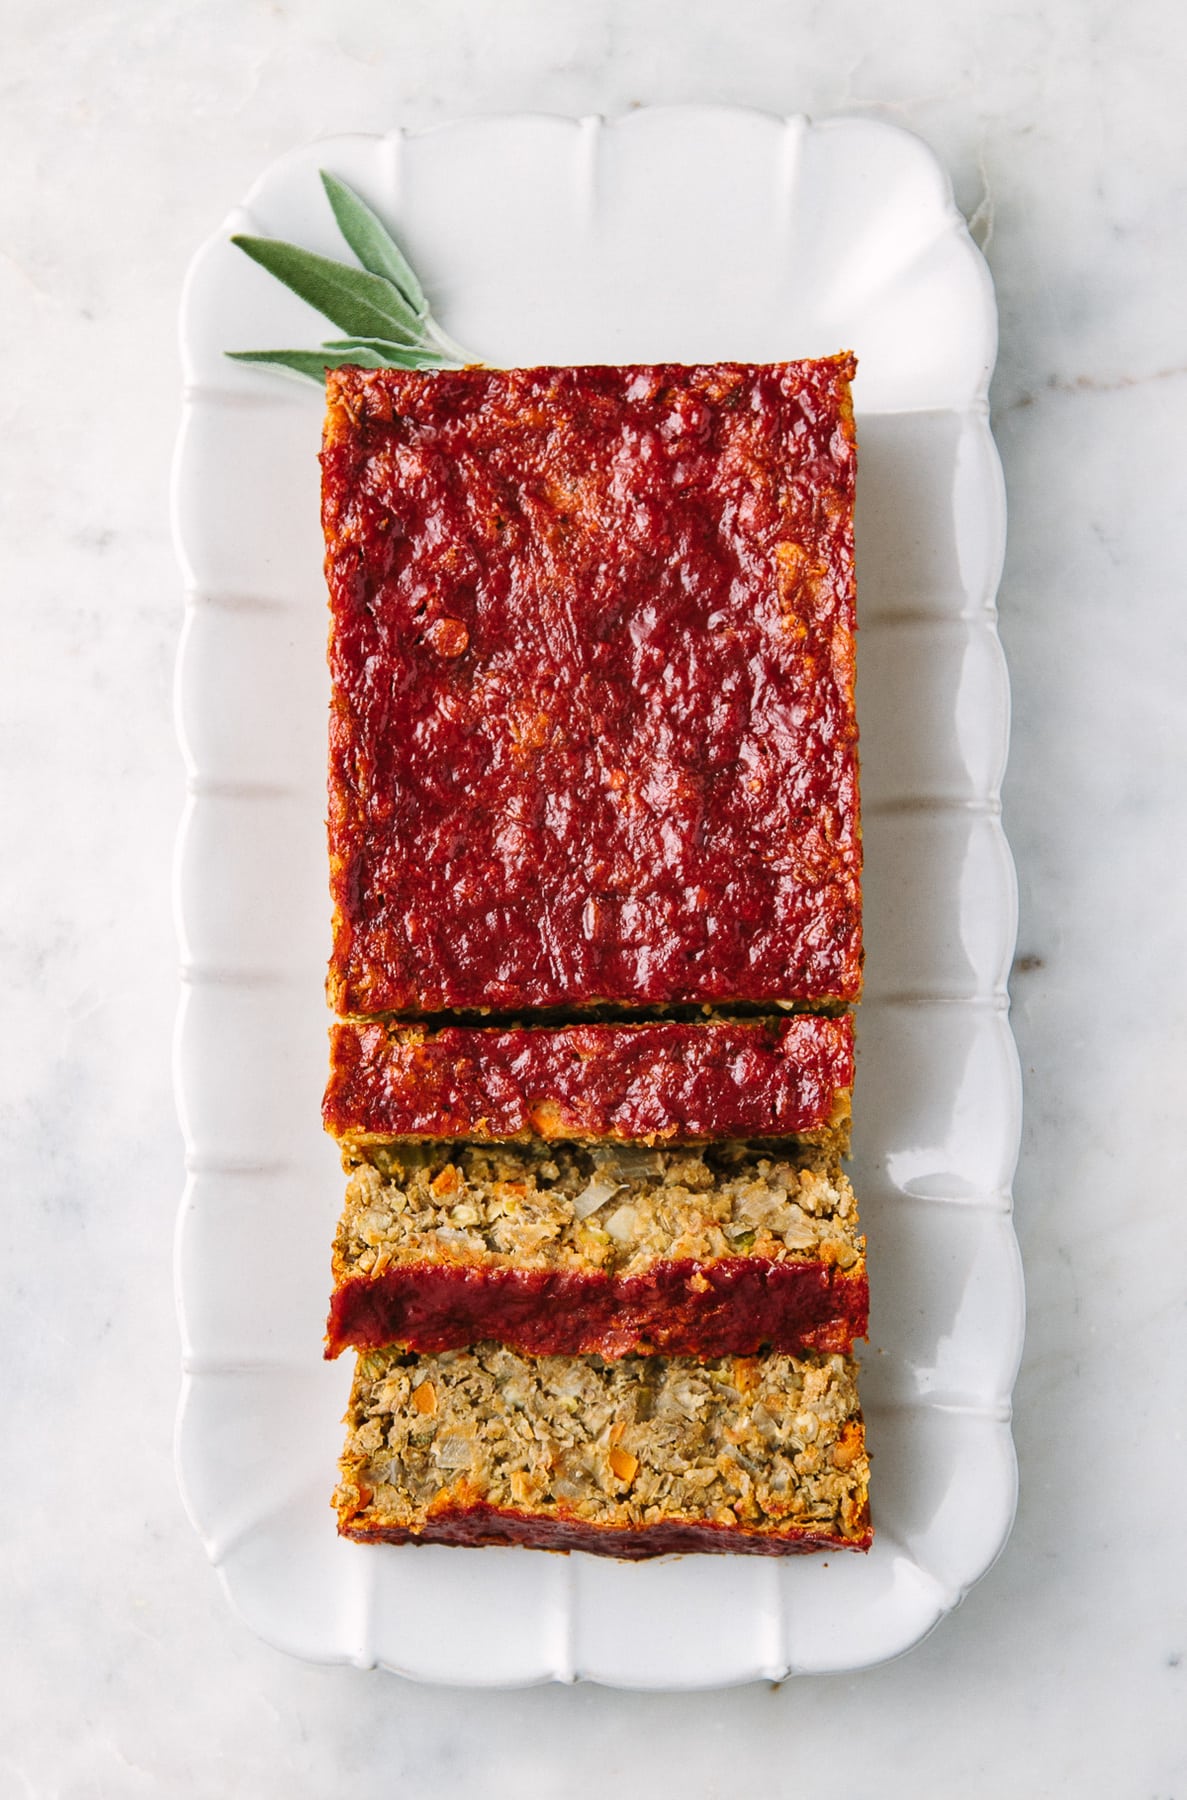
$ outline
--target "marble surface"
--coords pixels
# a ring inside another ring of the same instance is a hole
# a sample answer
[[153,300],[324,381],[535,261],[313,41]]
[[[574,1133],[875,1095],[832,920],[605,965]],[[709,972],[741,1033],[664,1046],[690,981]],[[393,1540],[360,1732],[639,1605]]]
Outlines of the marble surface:
[[[1177,949],[1187,656],[1182,625],[1186,128],[1180,95],[1185,30],[1171,5],[905,1],[891,10],[784,0],[439,0],[56,4],[6,8],[0,248],[4,367],[0,499],[3,1037],[3,1430],[0,1796],[319,1796],[348,1782],[413,1800],[469,1791],[585,1797],[612,1787],[710,1797],[745,1789],[792,1795],[1068,1795],[1173,1800],[1187,1789],[1187,1565],[1181,1520],[1185,1344],[1181,1102],[1186,986]],[[1028,1103],[1016,1208],[1030,1291],[1030,1336],[1015,1401],[1023,1494],[1014,1535],[1000,1563],[928,1642],[899,1662],[868,1673],[698,1696],[639,1696],[586,1688],[475,1695],[298,1663],[265,1648],[233,1618],[176,1497],[170,1442],[178,1381],[170,1260],[181,1159],[168,1078],[176,983],[169,866],[183,783],[169,709],[180,600],[166,513],[176,408],[175,298],[190,251],[275,154],[314,135],[528,107],[578,114],[683,98],[889,118],[921,133],[944,158],[996,276],[1003,325],[993,413],[1010,496],[1011,534],[1000,607],[1016,707],[1005,815],[1021,877],[1021,940],[1012,993]]]

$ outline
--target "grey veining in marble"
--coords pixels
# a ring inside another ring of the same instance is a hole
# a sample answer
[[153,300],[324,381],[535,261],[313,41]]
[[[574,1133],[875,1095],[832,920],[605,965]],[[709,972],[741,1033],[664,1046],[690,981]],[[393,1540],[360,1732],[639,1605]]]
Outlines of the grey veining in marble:
[[[1180,97],[1187,28],[1168,0],[1112,7],[1076,0],[825,7],[802,0],[436,0],[292,0],[287,6],[14,0],[6,12],[0,142],[0,298],[4,368],[0,477],[3,1038],[4,1352],[0,1796],[320,1796],[348,1782],[415,1800],[473,1790],[491,1795],[805,1793],[939,1795],[1178,1796],[1187,1788],[1187,1569],[1181,1521],[1185,1344],[1183,805],[1187,662],[1183,621],[1187,124]],[[754,104],[778,112],[870,112],[921,132],[947,163],[997,279],[1002,333],[993,415],[1009,488],[1011,535],[1000,604],[1016,710],[1005,814],[1021,877],[1022,927],[1013,991],[1028,1110],[1016,1205],[1030,1294],[1029,1342],[1015,1400],[1023,1493],[1005,1557],[934,1637],[902,1662],[867,1674],[707,1696],[642,1697],[588,1689],[476,1695],[296,1664],[259,1644],[230,1613],[175,1494],[170,1441],[178,1379],[170,1247],[181,1170],[168,1073],[176,978],[168,868],[183,784],[169,709],[180,591],[168,537],[168,471],[177,414],[175,298],[190,252],[271,157],[317,134],[528,108],[579,114],[684,98]],[[865,1762],[836,1773],[838,1732]]]

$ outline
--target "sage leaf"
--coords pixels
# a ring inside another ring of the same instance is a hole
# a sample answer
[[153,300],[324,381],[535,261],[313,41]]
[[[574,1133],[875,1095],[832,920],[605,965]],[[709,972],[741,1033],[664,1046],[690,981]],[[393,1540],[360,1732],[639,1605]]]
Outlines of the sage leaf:
[[352,190],[330,173],[322,169],[319,174],[341,233],[365,270],[388,281],[396,288],[421,322],[427,318],[429,310],[427,299],[416,274],[382,222],[369,206]]
[[391,325],[382,335],[357,333],[341,342],[383,343],[405,349],[411,349],[428,345],[425,329],[420,327],[406,331]]
[[232,360],[287,370],[322,385],[328,370],[346,365],[379,368],[391,366],[390,358],[369,350],[355,350],[349,353],[328,349],[319,351],[285,350],[245,351],[224,353]]
[[[422,341],[415,345],[401,345],[386,339],[356,339],[328,340],[322,347],[326,351],[343,353],[343,361],[354,361],[365,367],[384,366],[412,369],[444,368],[464,366],[455,359],[447,356],[434,345]],[[384,360],[379,363],[364,361],[364,356],[381,356]],[[359,351],[358,357],[348,354],[355,351]]]
[[428,370],[466,367],[473,359],[434,321],[420,282],[377,215],[350,188],[326,171],[321,171],[323,186],[343,236],[364,267],[356,269],[283,241],[236,234],[230,241],[348,336],[323,343],[319,350],[272,350],[227,352],[233,360],[279,369],[322,383],[328,370],[347,365],[376,369]]
[[357,338],[384,338],[395,332],[402,338],[417,340],[421,334],[421,322],[402,294],[385,278],[337,262],[284,241],[237,234],[230,241],[339,328]]

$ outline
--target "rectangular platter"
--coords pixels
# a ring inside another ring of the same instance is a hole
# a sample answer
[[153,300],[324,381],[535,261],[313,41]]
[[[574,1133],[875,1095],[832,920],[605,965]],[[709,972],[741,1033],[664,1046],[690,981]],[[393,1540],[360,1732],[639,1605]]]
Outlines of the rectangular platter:
[[[175,879],[183,980],[175,1077],[189,1170],[176,1243],[184,1375],[176,1457],[186,1506],[238,1612],[268,1641],[295,1654],[452,1683],[503,1685],[584,1678],[627,1687],[690,1688],[870,1666],[922,1638],[991,1564],[1008,1535],[1017,1487],[1009,1399],[1023,1340],[1023,1285],[1009,1202],[1020,1128],[1020,1085],[1004,990],[1015,937],[1015,880],[998,813],[1010,704],[993,609],[1004,543],[1004,498],[986,403],[997,333],[991,282],[931,152],[905,132],[860,118],[813,124],[730,108],[642,109],[613,123],[534,116],[476,119],[419,135],[332,138],[275,163],[194,260],[183,301],[184,413],[173,482],[175,533],[187,594],[176,709],[189,780]],[[322,321],[229,245],[234,230],[284,237],[336,257],[342,250],[317,175],[325,167],[350,184],[394,226],[448,331],[493,364],[769,360],[857,352],[859,677],[866,867],[867,993],[859,1016],[853,1178],[863,1204],[873,1301],[862,1388],[872,1452],[875,1547],[869,1556],[765,1560],[681,1557],[634,1565],[505,1549],[364,1547],[337,1538],[330,1501],[351,1369],[320,1354],[341,1175],[319,1117],[328,1056],[324,980],[329,941],[325,832],[326,623],[316,464],[323,407],[314,388],[226,360],[225,350],[319,342]]]

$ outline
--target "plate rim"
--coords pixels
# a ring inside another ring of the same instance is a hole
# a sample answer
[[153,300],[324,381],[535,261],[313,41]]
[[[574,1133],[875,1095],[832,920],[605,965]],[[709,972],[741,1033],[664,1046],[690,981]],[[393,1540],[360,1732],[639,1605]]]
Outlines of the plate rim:
[[[314,146],[330,152],[340,145],[376,147],[397,140],[439,137],[463,129],[551,122],[580,129],[616,129],[644,118],[725,119],[738,116],[830,134],[857,124],[868,131],[911,140],[922,152],[940,181],[950,222],[980,273],[983,304],[991,327],[990,355],[965,411],[979,418],[991,491],[984,492],[985,519],[994,543],[987,561],[987,592],[981,608],[999,652],[996,597],[1005,556],[1006,504],[1004,476],[989,422],[988,392],[997,348],[997,314],[990,271],[956,205],[948,172],[920,135],[860,112],[844,112],[815,121],[802,114],[783,115],[761,108],[689,101],[639,108],[608,118],[598,113],[578,117],[550,111],[484,112],[413,129],[397,126],[385,133],[337,133],[295,145],[263,169],[236,208],[198,247],[186,271],[179,316],[183,369],[188,370],[188,331],[196,275],[212,248],[225,243],[230,221],[291,165],[302,164]],[[1003,1044],[1014,1073],[1010,1178],[1002,1195],[1016,1259],[1017,1279],[1012,1295],[1018,1319],[1013,1372],[999,1424],[1005,1427],[1001,1463],[1011,1486],[1011,1500],[980,1570],[945,1601],[922,1631],[892,1651],[832,1664],[833,1672],[870,1667],[905,1654],[932,1631],[994,1565],[1008,1542],[1017,1504],[1019,1466],[1009,1424],[1012,1413],[1009,1402],[1024,1347],[1025,1297],[1020,1248],[1013,1225],[1011,1189],[1018,1156],[1022,1111],[1021,1070],[1012,1033],[1004,977],[992,996]],[[187,792],[175,844],[172,889],[176,937],[183,954],[188,940],[182,862],[194,812],[202,797],[190,788],[195,769],[185,731],[182,698],[190,604],[203,585],[192,579],[182,520],[183,455],[191,400],[220,392],[187,380],[171,479],[170,500],[174,542],[187,602],[174,675],[174,715],[180,753],[186,770]],[[510,1681],[498,1672],[475,1676],[455,1673],[447,1678],[463,1686],[524,1686],[550,1680],[592,1679],[616,1687],[673,1691],[785,1678],[799,1669],[746,1668],[723,1680],[636,1681],[602,1673],[586,1674],[569,1655],[537,1674]],[[214,1564],[233,1610],[276,1648],[294,1651],[281,1632],[271,1637],[241,1604],[227,1560],[205,1528],[185,1471],[184,1439],[193,1386],[202,1373],[184,1366],[174,1431],[175,1463],[184,1506]],[[174,1234],[174,1290],[183,1349],[188,1342],[183,1274],[185,1227],[193,1195],[195,1143],[189,1127],[181,1045],[190,987],[184,979],[174,1029],[173,1062],[175,1099],[185,1142],[187,1171]],[[1001,820],[1001,789],[1010,732],[1010,694],[1007,670],[1001,710],[995,721],[1001,745],[998,769],[985,803],[1008,891],[1004,895],[1007,949],[1017,942],[1018,876]],[[390,1661],[367,1642],[354,1652],[328,1649],[314,1660],[387,1668],[412,1680],[440,1681],[441,1674],[423,1674],[411,1663]]]

